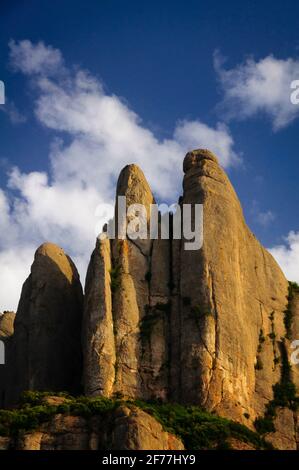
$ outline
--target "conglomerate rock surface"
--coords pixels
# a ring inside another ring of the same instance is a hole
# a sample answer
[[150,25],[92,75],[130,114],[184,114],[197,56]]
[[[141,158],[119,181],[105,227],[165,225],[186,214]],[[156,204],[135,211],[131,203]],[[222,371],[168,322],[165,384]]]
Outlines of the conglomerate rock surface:
[[[212,153],[204,148],[187,153],[184,161],[183,193],[178,203],[177,213],[169,216],[170,236],[165,240],[159,231],[169,214],[158,215],[158,236],[137,238],[130,234],[109,239],[102,234],[97,240],[90,262],[86,279],[84,306],[82,290],[77,270],[68,256],[56,245],[46,243],[37,250],[29,278],[25,282],[15,320],[0,317],[0,333],[8,343],[5,382],[1,387],[2,402],[14,404],[23,390],[42,390],[79,392],[82,384],[86,395],[95,396],[139,398],[198,405],[221,416],[240,422],[253,429],[255,420],[264,416],[267,404],[275,402],[274,431],[269,433],[269,440],[278,448],[298,449],[298,417],[294,406],[278,403],[273,391],[274,385],[283,384],[287,364],[288,382],[299,387],[299,373],[295,366],[290,367],[291,342],[299,338],[299,292],[296,288],[290,298],[289,284],[273,257],[262,246],[246,225],[239,200],[227,176]],[[133,224],[136,213],[142,214],[147,235],[156,212],[153,207],[155,199],[141,169],[135,165],[128,165],[120,173],[116,193],[115,216],[116,233],[120,226]],[[186,233],[180,238],[174,235],[174,219],[189,206],[196,232],[202,229],[195,225],[197,203],[203,207],[202,245],[193,251]],[[126,215],[122,222],[119,218],[122,201],[118,197],[126,197]],[[47,438],[35,436],[38,447],[47,446]],[[52,447],[69,446],[58,440]]]
[[44,243],[36,252],[30,275],[24,284],[14,324],[14,333],[11,340],[7,364],[7,377],[5,395],[5,403],[9,405],[16,403],[22,391],[29,390],[49,390],[53,391],[68,390],[75,393],[80,390],[82,367],[81,328],[83,305],[83,293],[77,270],[71,259],[56,245],[49,243]]
[[[98,240],[88,271],[93,273],[98,266],[97,276],[87,276],[84,323],[91,339],[84,348],[85,366],[85,389],[87,394],[111,396],[116,393],[132,398],[155,399],[202,405],[206,409],[253,427],[254,420],[263,414],[267,403],[273,399],[273,386],[281,380],[282,349],[290,351],[284,323],[284,317],[288,301],[288,282],[270,253],[266,251],[246,225],[239,200],[227,176],[219,165],[216,157],[209,150],[200,149],[187,154],[184,163],[183,195],[179,202],[181,209],[186,204],[203,204],[203,246],[197,250],[187,250],[184,239],[160,239],[134,240],[128,236],[124,239]],[[150,222],[150,205],[154,203],[154,198],[142,172],[136,165],[128,165],[120,174],[116,195],[127,196],[127,206],[140,203],[146,206],[148,227]],[[286,434],[294,436],[296,427],[293,414],[284,412]],[[294,329],[298,326],[298,312],[295,312]],[[295,438],[291,437],[292,445],[296,446]]]

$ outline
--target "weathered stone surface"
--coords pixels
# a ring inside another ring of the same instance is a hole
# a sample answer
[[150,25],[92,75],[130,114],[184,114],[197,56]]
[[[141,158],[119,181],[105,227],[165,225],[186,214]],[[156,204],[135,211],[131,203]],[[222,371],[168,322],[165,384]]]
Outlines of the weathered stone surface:
[[184,447],[180,439],[173,435],[164,431],[161,425],[152,417],[138,408],[129,408],[121,406],[116,412],[105,418],[95,416],[89,419],[76,416],[56,415],[48,422],[41,425],[37,430],[29,432],[20,432],[15,441],[7,438],[0,438],[0,449],[5,450],[10,447],[16,450],[130,450],[183,450]]
[[256,449],[253,445],[243,441],[241,441],[235,438],[229,438],[227,442],[230,448],[230,449],[235,450],[247,450],[245,451],[252,450],[256,450]]
[[11,442],[11,439],[8,437],[4,437],[0,436],[0,451],[3,450],[8,450],[10,446]]
[[14,327],[15,313],[13,312],[8,312],[8,311],[1,314],[0,312],[0,340],[4,341],[8,339],[13,335],[14,331]]
[[149,273],[150,277],[149,281],[150,283],[150,305],[153,306],[160,303],[169,303],[170,292],[171,272],[170,266],[171,246],[170,240],[158,239],[153,241],[153,246],[151,260],[151,265]]
[[[144,351],[145,346],[140,334],[144,317],[150,313],[150,305],[164,300],[167,281],[163,274],[161,285],[155,284],[151,285],[151,270],[160,270],[158,265],[153,266],[152,258],[157,259],[152,240],[136,240],[126,237],[125,239],[117,238],[110,243],[106,240],[99,240],[89,267],[86,283],[84,326],[84,363],[85,389],[88,394],[111,396],[116,393],[131,397],[141,396],[147,398],[161,394],[151,382],[152,375],[159,375],[160,364],[166,344],[163,336],[156,351],[150,358]],[[147,182],[141,170],[135,165],[128,165],[121,173],[117,184],[115,217],[118,222],[119,211],[118,196],[126,196],[126,208],[135,204],[142,204],[146,209],[146,224],[148,230],[151,204],[155,202]],[[132,219],[132,214],[125,219],[128,225]],[[167,262],[162,269],[166,271],[168,267]],[[165,334],[159,330],[157,337]],[[155,293],[151,297],[151,287]],[[120,224],[116,222],[116,229]]]
[[30,275],[24,284],[20,301],[14,324],[15,330],[11,347],[12,351],[8,362],[9,372],[7,387],[6,403],[11,404],[17,401],[21,392],[25,390],[45,390],[79,392],[82,372],[81,333],[81,328],[83,304],[83,295],[78,273],[71,259],[56,245],[49,243],[44,243],[36,252]]
[[159,423],[151,416],[136,407],[132,408],[121,407],[117,412],[111,437],[112,439],[112,449],[129,450],[183,450],[184,447],[181,441],[175,436],[164,431],[160,423]]
[[[284,319],[287,303],[288,283],[272,256],[262,247],[245,223],[241,206],[232,185],[213,154],[204,148],[187,153],[184,162],[183,195],[178,204],[203,204],[204,213],[203,246],[195,251],[186,251],[185,240],[139,239],[128,236],[112,240],[98,239],[87,272],[82,334],[81,330],[83,295],[78,273],[71,259],[56,245],[46,243],[37,250],[29,278],[25,281],[16,317],[11,311],[0,316],[0,338],[7,345],[8,373],[0,367],[0,405],[15,403],[23,389],[79,392],[81,379],[81,337],[83,342],[84,364],[83,382],[86,394],[110,396],[118,394],[128,397],[196,404],[253,428],[254,420],[264,414],[265,406],[273,397],[273,385],[281,381],[282,351],[292,355],[291,342],[299,339],[299,294],[295,293],[290,306],[293,315],[291,337],[286,339]],[[181,442],[164,431],[159,423],[139,409],[122,407],[106,420],[95,417],[88,421],[79,417],[58,415],[34,432],[20,434],[16,446],[21,449],[166,449],[181,448]],[[142,172],[136,165],[129,165],[120,173],[115,196],[126,196],[126,209],[133,204],[142,204],[146,209],[145,221],[148,232],[152,216],[150,206],[156,202]],[[299,448],[298,413],[289,409],[278,409],[275,421],[276,432],[268,435],[268,440],[281,450]],[[293,365],[290,376],[299,389],[299,367]],[[8,438],[0,438],[0,449],[15,446]],[[60,404],[64,398],[47,397],[47,404]],[[246,449],[246,444],[231,440],[234,448]],[[118,229],[119,204],[117,198],[115,214]],[[134,218],[132,212],[125,218],[129,225]]]
[[117,196],[125,196],[127,208],[131,205],[140,204],[144,206],[146,210],[147,214],[147,220],[151,219],[150,218],[150,205],[155,203],[154,197],[146,179],[141,169],[135,164],[131,164],[126,166],[121,172],[118,179],[116,193]]
[[296,384],[297,390],[299,390],[299,343],[294,343],[292,348],[291,346],[292,342],[299,341],[299,295],[298,291],[293,293],[293,298],[290,305],[292,313],[292,328],[290,341],[288,345],[289,359],[292,364],[293,362],[292,371],[292,377],[295,384]]
[[82,339],[84,355],[84,381],[85,393],[90,396],[102,394],[109,397],[113,391],[113,387],[115,378],[115,364],[116,360],[115,349],[115,341],[113,329],[112,303],[111,288],[111,280],[110,276],[111,266],[110,240],[97,240],[96,247],[93,253],[89,266],[86,280],[84,313],[82,335]]
[[[280,379],[280,367],[274,363],[275,355],[279,355],[278,340],[285,335],[283,320],[288,286],[287,281],[273,258],[260,244],[246,226],[239,201],[226,175],[217,163],[216,157],[207,151],[198,150],[187,154],[184,165],[185,170],[183,203],[203,203],[204,213],[204,238],[203,247],[197,251],[181,250],[180,285],[180,295],[186,306],[181,308],[181,358],[182,384],[181,397],[182,401],[199,403],[220,414],[245,423],[244,413],[248,413],[251,421],[263,412],[265,403],[272,398],[272,386]],[[255,367],[259,356],[262,364],[259,371]],[[273,341],[269,336],[273,331],[276,336]],[[260,334],[265,339],[260,341]]]
[[[107,382],[115,374],[114,384],[109,383],[109,393],[100,388],[95,393],[110,395],[117,392],[132,397],[169,399],[186,403],[195,403],[252,427],[256,417],[263,415],[265,405],[273,396],[272,386],[280,380],[280,350],[279,343],[286,334],[283,319],[287,301],[288,283],[272,256],[264,249],[247,227],[238,198],[227,176],[218,164],[216,157],[209,150],[201,149],[188,153],[184,161],[184,192],[179,204],[204,204],[204,239],[202,249],[194,251],[186,251],[184,240],[144,240],[116,239],[111,242],[111,256],[107,255],[105,275],[98,274],[97,284],[103,292],[104,305],[112,305],[113,337],[111,325],[106,345],[112,353],[109,364],[111,374],[100,366],[98,376],[91,379]],[[121,173],[117,187],[117,195],[127,196],[127,206],[138,203],[146,205],[149,226],[150,205],[154,203],[154,198],[141,170],[134,165],[128,165]],[[94,315],[96,329],[106,328],[106,320],[103,315]],[[109,291],[108,274],[109,268],[113,274],[113,291]],[[87,289],[94,305],[99,307],[99,298]],[[97,348],[97,364],[106,356]],[[87,306],[87,318],[91,309]],[[119,207],[116,203],[116,218]]]
[[298,431],[297,426],[297,421],[296,414],[292,410],[285,408],[280,408],[277,412],[277,416],[274,421],[275,428],[276,432],[267,435],[267,441],[274,445],[276,449],[281,450],[297,450],[298,448],[297,435]]
[[[117,238],[112,241],[112,264],[115,275],[115,286],[112,299],[116,352],[116,372],[114,388],[114,393],[121,393],[125,396],[139,396],[143,395],[140,372],[142,351],[140,341],[140,324],[146,312],[146,307],[149,303],[149,286],[146,278],[150,268],[150,256],[152,248],[152,241],[148,239],[131,239],[127,238],[123,240]],[[118,219],[119,215],[118,196],[126,197],[126,209],[135,204],[142,204],[146,211],[146,223],[148,228],[150,213],[150,206],[155,202],[148,184],[141,170],[135,165],[128,165],[121,172],[118,180],[116,194],[116,208],[115,215],[117,222],[116,226],[119,226]],[[132,214],[126,217],[128,228],[132,219]]]

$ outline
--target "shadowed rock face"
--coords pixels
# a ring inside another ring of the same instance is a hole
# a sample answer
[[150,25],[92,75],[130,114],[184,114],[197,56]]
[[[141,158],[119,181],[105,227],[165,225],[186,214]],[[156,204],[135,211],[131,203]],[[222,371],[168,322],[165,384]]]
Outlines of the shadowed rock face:
[[[117,392],[129,397],[152,398],[199,404],[222,415],[251,426],[256,417],[263,415],[266,403],[273,398],[272,386],[281,380],[281,368],[279,363],[281,338],[285,338],[284,313],[287,303],[288,283],[274,259],[261,245],[246,225],[238,198],[227,176],[212,153],[202,148],[188,153],[184,161],[183,195],[180,204],[204,204],[204,240],[202,248],[196,251],[185,251],[184,240],[129,240],[97,241],[96,249],[92,257],[89,272],[95,272],[95,266],[99,267],[96,275],[87,277],[84,321],[94,347],[85,346],[85,389],[87,394],[101,394],[110,396]],[[121,173],[117,188],[117,195],[127,195],[127,204],[142,203],[147,207],[155,201],[141,170],[135,165],[129,165]],[[288,426],[294,430],[293,423]]]
[[7,383],[6,404],[16,403],[22,390],[67,390],[74,393],[79,391],[80,387],[82,361],[81,356],[81,330],[83,295],[78,273],[71,259],[57,246],[46,242],[36,252],[30,275],[24,284],[15,320],[15,329],[8,364],[9,371]]
[[7,365],[5,365],[5,361],[7,363],[10,351],[11,339],[13,335],[14,331],[14,327],[15,313],[6,311],[2,314],[0,313],[0,368],[0,407],[3,407],[5,402],[5,391],[7,379]]

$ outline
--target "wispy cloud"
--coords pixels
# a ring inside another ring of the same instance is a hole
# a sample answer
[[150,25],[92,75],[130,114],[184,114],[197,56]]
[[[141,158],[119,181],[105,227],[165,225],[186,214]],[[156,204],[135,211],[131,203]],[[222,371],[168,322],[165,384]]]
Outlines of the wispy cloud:
[[261,210],[258,201],[254,200],[252,204],[251,211],[251,213],[255,221],[256,222],[260,225],[265,228],[269,226],[275,219],[275,214],[270,210],[264,210],[266,211]]
[[1,111],[7,115],[12,124],[21,124],[26,122],[27,121],[27,117],[18,110],[14,102],[12,101],[8,101],[6,98],[5,104],[0,106],[0,111]]
[[42,41],[34,44],[29,40],[24,40],[17,42],[12,39],[9,43],[10,53],[10,64],[14,70],[19,71],[26,75],[32,75],[36,74],[45,75],[49,75],[56,74],[57,72],[61,73],[64,67],[62,54],[61,54],[60,50],[56,49],[49,45],[45,45]]
[[45,240],[53,241],[63,246],[74,258],[83,276],[95,239],[94,226],[100,222],[95,217],[95,210],[98,204],[113,202],[116,179],[121,168],[128,163],[136,163],[141,166],[158,198],[176,200],[181,187],[181,176],[182,159],[187,151],[196,147],[207,147],[216,152],[222,165],[226,168],[238,162],[238,156],[234,150],[234,141],[228,127],[220,123],[212,128],[199,120],[178,122],[171,139],[158,140],[154,133],[143,125],[139,116],[117,96],[105,92],[100,81],[85,71],[66,67],[60,51],[42,43],[34,44],[27,40],[10,43],[10,61],[14,69],[28,76],[35,89],[34,111],[38,122],[55,132],[56,136],[52,143],[49,156],[51,169],[49,174],[40,172],[24,173],[16,168],[10,171],[8,182],[10,192],[2,191],[0,209],[1,230],[0,235],[0,265],[6,264],[6,271],[0,270],[0,285],[6,285],[5,293],[0,293],[0,310],[15,308],[24,277],[24,265],[28,271],[35,247]]
[[278,245],[273,247],[269,250],[279,263],[285,274],[290,281],[294,281],[299,282],[299,232],[291,231],[285,239],[285,244]]
[[217,51],[214,56],[214,66],[218,76],[224,95],[220,108],[227,119],[243,119],[251,117],[259,113],[263,113],[272,121],[273,129],[277,130],[286,126],[296,119],[299,115],[299,106],[292,104],[290,100],[291,88],[291,82],[294,80],[299,80],[299,60],[290,58],[284,59],[278,59],[271,54],[257,61],[250,57],[244,62],[230,69],[225,67],[225,61]]
[[259,212],[257,215],[257,219],[258,223],[264,227],[267,227],[275,218],[275,216],[272,211],[269,210],[265,212]]

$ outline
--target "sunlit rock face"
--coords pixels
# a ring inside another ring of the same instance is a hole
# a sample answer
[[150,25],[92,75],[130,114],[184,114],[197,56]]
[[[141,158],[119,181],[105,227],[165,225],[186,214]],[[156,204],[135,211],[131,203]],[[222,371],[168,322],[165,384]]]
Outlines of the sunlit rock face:
[[[135,239],[129,234],[111,239],[99,237],[88,268],[84,301],[78,273],[71,259],[56,245],[46,243],[37,250],[30,274],[24,285],[16,317],[12,314],[0,317],[0,331],[8,346],[6,377],[0,375],[1,400],[8,404],[15,404],[23,390],[36,390],[81,392],[81,384],[86,395],[93,396],[140,398],[199,405],[204,408],[253,428],[255,419],[264,416],[266,404],[273,399],[273,386],[285,382],[285,368],[292,352],[290,342],[298,337],[299,294],[296,290],[290,298],[289,285],[278,265],[247,227],[239,200],[227,176],[218,163],[216,156],[205,148],[187,153],[183,165],[183,191],[178,203],[178,211],[184,212],[186,205],[191,209],[192,226],[203,233],[203,243],[194,250],[186,250],[187,238],[175,238],[175,214],[169,217],[170,237],[163,239],[160,228],[168,214],[158,216],[158,236],[154,239]],[[122,170],[117,184],[115,210],[116,233],[119,227],[120,197],[126,197],[125,209],[140,203],[145,209],[145,229],[148,233],[154,214],[155,199],[143,173],[137,165],[128,165]],[[269,440],[279,448],[298,448],[297,412],[288,407],[276,407],[275,432],[269,434]],[[196,205],[203,207],[203,228],[196,225]],[[298,387],[298,371],[289,367],[289,380]],[[287,330],[285,323],[286,309],[292,319]],[[133,213],[126,213],[125,222],[130,225]]]
[[[203,244],[199,250],[186,250],[184,239],[131,240],[128,236],[123,240],[98,240],[90,264],[86,287],[84,323],[88,335],[85,339],[85,389],[87,394],[112,396],[117,393],[128,397],[151,398],[197,404],[252,427],[255,419],[263,414],[267,402],[273,398],[273,386],[281,379],[281,343],[287,344],[284,317],[287,301],[288,283],[279,267],[270,254],[261,245],[246,225],[239,200],[227,176],[218,163],[217,157],[207,150],[200,149],[187,153],[183,165],[183,193],[179,203],[182,209],[184,204],[202,204],[204,213]],[[154,203],[154,198],[142,172],[136,165],[128,165],[119,176],[116,195],[127,196],[127,205],[141,203],[147,208],[150,220],[149,206]],[[289,429],[294,431],[294,423],[289,422]]]

